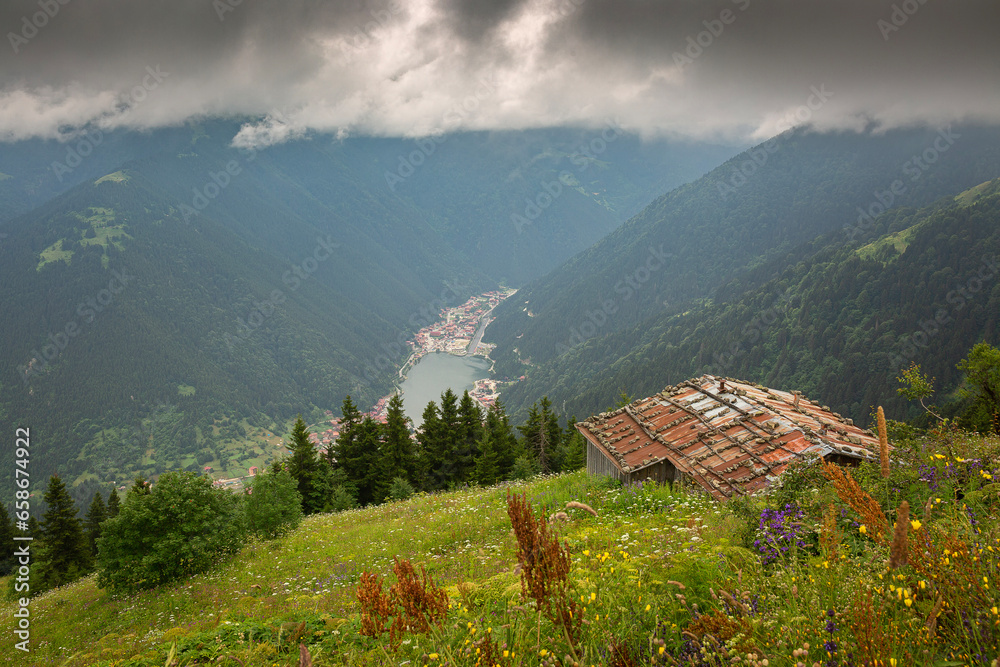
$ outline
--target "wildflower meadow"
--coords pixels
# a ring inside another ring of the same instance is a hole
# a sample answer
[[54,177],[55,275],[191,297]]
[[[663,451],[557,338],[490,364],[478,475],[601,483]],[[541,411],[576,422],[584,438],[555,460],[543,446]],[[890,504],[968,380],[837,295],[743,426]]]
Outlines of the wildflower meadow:
[[[192,578],[125,597],[111,597],[92,576],[33,599],[31,656],[0,652],[0,664],[121,667],[223,665],[264,667],[307,665],[494,665],[891,666],[997,665],[1000,658],[1000,440],[943,429],[892,445],[888,459],[841,469],[818,460],[799,462],[763,494],[717,503],[692,487],[624,486],[580,472],[415,497],[370,508],[310,516],[288,535],[247,543],[237,555]],[[0,642],[14,646],[11,603],[0,621]]]

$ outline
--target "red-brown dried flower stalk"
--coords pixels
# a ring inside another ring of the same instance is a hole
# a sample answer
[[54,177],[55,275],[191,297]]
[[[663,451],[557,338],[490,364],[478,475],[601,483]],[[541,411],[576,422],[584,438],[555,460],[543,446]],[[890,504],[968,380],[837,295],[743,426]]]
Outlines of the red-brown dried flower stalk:
[[879,406],[877,412],[877,420],[880,449],[881,474],[883,478],[888,478],[890,474],[888,447],[887,427],[883,408]]
[[447,594],[435,585],[422,566],[419,579],[414,566],[407,560],[396,557],[393,569],[397,580],[387,593],[383,592],[382,579],[377,574],[366,571],[362,573],[356,596],[361,606],[361,635],[376,637],[383,635],[391,617],[393,622],[389,625],[390,641],[396,644],[406,632],[426,633],[432,625],[441,626],[447,611]]
[[517,558],[521,568],[522,597],[533,599],[553,624],[563,629],[572,649],[577,644],[582,618],[582,610],[572,598],[569,588],[569,575],[571,560],[568,544],[560,545],[558,539],[550,534],[548,525],[543,517],[535,517],[530,504],[523,495],[514,495],[507,493],[508,512],[518,544]]
[[821,459],[822,472],[834,487],[839,498],[851,507],[855,512],[861,516],[873,540],[879,544],[883,543],[884,536],[888,528],[888,522],[879,504],[868,493],[864,491],[852,477],[849,471],[844,471],[837,466],[827,463]]

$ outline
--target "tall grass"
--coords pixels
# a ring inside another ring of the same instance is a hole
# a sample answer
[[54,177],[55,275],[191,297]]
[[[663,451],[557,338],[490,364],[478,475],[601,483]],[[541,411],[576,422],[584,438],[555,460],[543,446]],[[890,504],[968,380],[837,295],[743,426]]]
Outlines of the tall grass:
[[[300,665],[300,645],[305,646],[314,665],[651,665],[990,665],[998,656],[1000,640],[1000,545],[997,441],[943,432],[894,448],[888,478],[879,462],[852,471],[853,486],[828,483],[817,464],[797,466],[771,493],[721,506],[696,491],[650,485],[623,487],[578,473],[495,487],[416,497],[378,507],[307,518],[298,530],[274,542],[250,542],[234,559],[184,583],[121,599],[110,599],[90,578],[48,593],[31,603],[33,652],[27,661],[9,651],[0,653],[2,664],[136,666],[175,664]],[[521,497],[530,511],[518,520],[550,537],[552,556],[566,559],[557,594],[539,598],[521,583],[526,567],[508,513],[508,495]],[[384,632],[364,631],[358,586],[365,571],[401,591],[409,586],[413,599],[440,600],[444,615],[424,624],[407,617],[388,630],[405,604],[381,606]],[[889,563],[892,538],[902,532],[907,563]],[[14,645],[10,605],[0,621],[0,641]],[[597,510],[597,517],[565,504],[580,501]],[[896,511],[905,500],[910,509],[903,527]],[[561,510],[570,520],[542,522]]]

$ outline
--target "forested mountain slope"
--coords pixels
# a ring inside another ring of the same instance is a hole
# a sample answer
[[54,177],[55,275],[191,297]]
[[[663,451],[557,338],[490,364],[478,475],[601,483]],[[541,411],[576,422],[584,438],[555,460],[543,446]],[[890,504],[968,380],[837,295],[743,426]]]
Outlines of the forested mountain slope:
[[[1000,172],[1000,129],[957,126],[953,128],[896,130],[882,134],[843,132],[822,134],[793,130],[732,159],[700,179],[664,195],[604,239],[539,280],[530,283],[497,311],[498,318],[486,338],[498,344],[499,372],[515,377],[523,372],[518,358],[542,365],[587,338],[603,336],[664,314],[681,312],[725,282],[820,235],[838,232],[842,241],[871,224],[860,218],[859,208],[876,215],[887,206],[921,206],[994,177]],[[630,353],[629,347],[609,348],[614,358]]]
[[764,264],[719,288],[714,296],[678,315],[659,315],[608,336],[576,346],[562,356],[531,371],[529,379],[504,393],[504,400],[516,409],[529,404],[538,394],[547,393],[555,405],[582,418],[612,404],[622,390],[644,397],[667,385],[704,372],[756,381],[778,388],[797,389],[847,415],[866,422],[872,406],[882,404],[894,417],[913,416],[918,409],[895,394],[899,372],[913,361],[937,380],[937,402],[945,403],[962,378],[955,366],[975,343],[985,340],[995,345],[1000,335],[1000,178],[918,210],[908,207],[891,210],[878,218],[852,243],[836,231]]
[[[178,205],[137,172],[126,170],[98,183],[84,184],[14,222],[0,249],[1,292],[5,308],[17,318],[3,318],[0,335],[5,353],[0,363],[0,410],[34,429],[33,469],[40,475],[58,469],[71,478],[87,470],[101,476],[139,464],[146,472],[176,466],[183,457],[211,445],[214,421],[247,419],[260,424],[337,404],[348,391],[369,402],[385,389],[365,373],[380,348],[405,334],[406,320],[418,305],[432,302],[461,262],[412,245],[409,255],[425,265],[419,273],[402,262],[403,255],[376,246],[356,227],[319,228],[289,216],[282,221],[293,240],[283,250],[291,257],[296,243],[302,250],[296,262],[250,244],[240,235],[203,213],[186,222]],[[134,437],[134,426],[158,410],[163,431]],[[487,284],[481,279],[461,281],[472,288]]]
[[[0,416],[34,427],[37,439],[34,475],[62,471],[82,499],[91,484],[178,467],[196,469],[201,462],[266,455],[261,451],[231,452],[226,447],[255,425],[263,432],[299,412],[318,416],[350,394],[364,407],[388,391],[410,334],[431,321],[442,306],[453,306],[505,279],[513,284],[541,273],[600,238],[663,189],[697,177],[732,149],[664,141],[641,142],[614,129],[460,134],[421,140],[313,136],[263,149],[238,149],[230,143],[242,127],[239,120],[207,120],[148,133],[91,131],[65,144],[39,140],[6,145],[0,157],[0,287],[7,316],[0,323]],[[545,191],[543,186],[561,189],[530,223],[517,228],[511,218]]]

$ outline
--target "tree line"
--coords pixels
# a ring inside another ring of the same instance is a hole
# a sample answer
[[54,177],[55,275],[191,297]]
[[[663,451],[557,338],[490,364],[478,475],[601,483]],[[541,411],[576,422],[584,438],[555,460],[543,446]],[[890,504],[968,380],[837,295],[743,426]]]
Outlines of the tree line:
[[430,401],[423,411],[421,428],[414,430],[404,412],[402,398],[397,395],[389,400],[385,424],[361,413],[349,394],[343,401],[339,436],[321,451],[315,448],[301,419],[293,426],[287,468],[298,485],[305,514],[380,503],[390,499],[402,499],[417,491],[437,491],[475,484],[486,486],[510,479],[523,479],[539,473],[554,473],[578,469],[585,465],[585,442],[574,426],[574,418],[563,428],[547,397],[532,406],[525,424],[513,428],[501,402],[485,410],[465,391],[460,399],[450,388],[440,396],[440,404]]
[[122,499],[116,488],[106,497],[98,490],[83,517],[62,478],[52,475],[43,497],[45,510],[40,521],[31,516],[26,531],[16,530],[6,507],[0,504],[0,576],[17,571],[13,537],[19,534],[33,537],[28,590],[15,589],[16,579],[10,580],[9,596],[36,595],[97,571],[99,586],[114,594],[128,594],[199,573],[240,548],[249,538],[272,539],[296,527],[304,515],[404,499],[418,490],[432,491],[472,484],[489,485],[509,479],[576,469],[584,465],[584,442],[571,423],[564,429],[546,397],[534,406],[527,424],[513,428],[500,402],[485,411],[465,392],[460,400],[450,389],[441,395],[441,405],[430,402],[423,413],[424,425],[415,434],[398,395],[391,399],[385,424],[361,414],[349,395],[344,400],[340,435],[329,447],[318,451],[301,416],[295,421],[288,439],[289,456],[275,460],[269,468],[249,481],[242,495],[214,486],[211,479],[186,470],[162,474],[154,485],[139,475]]

